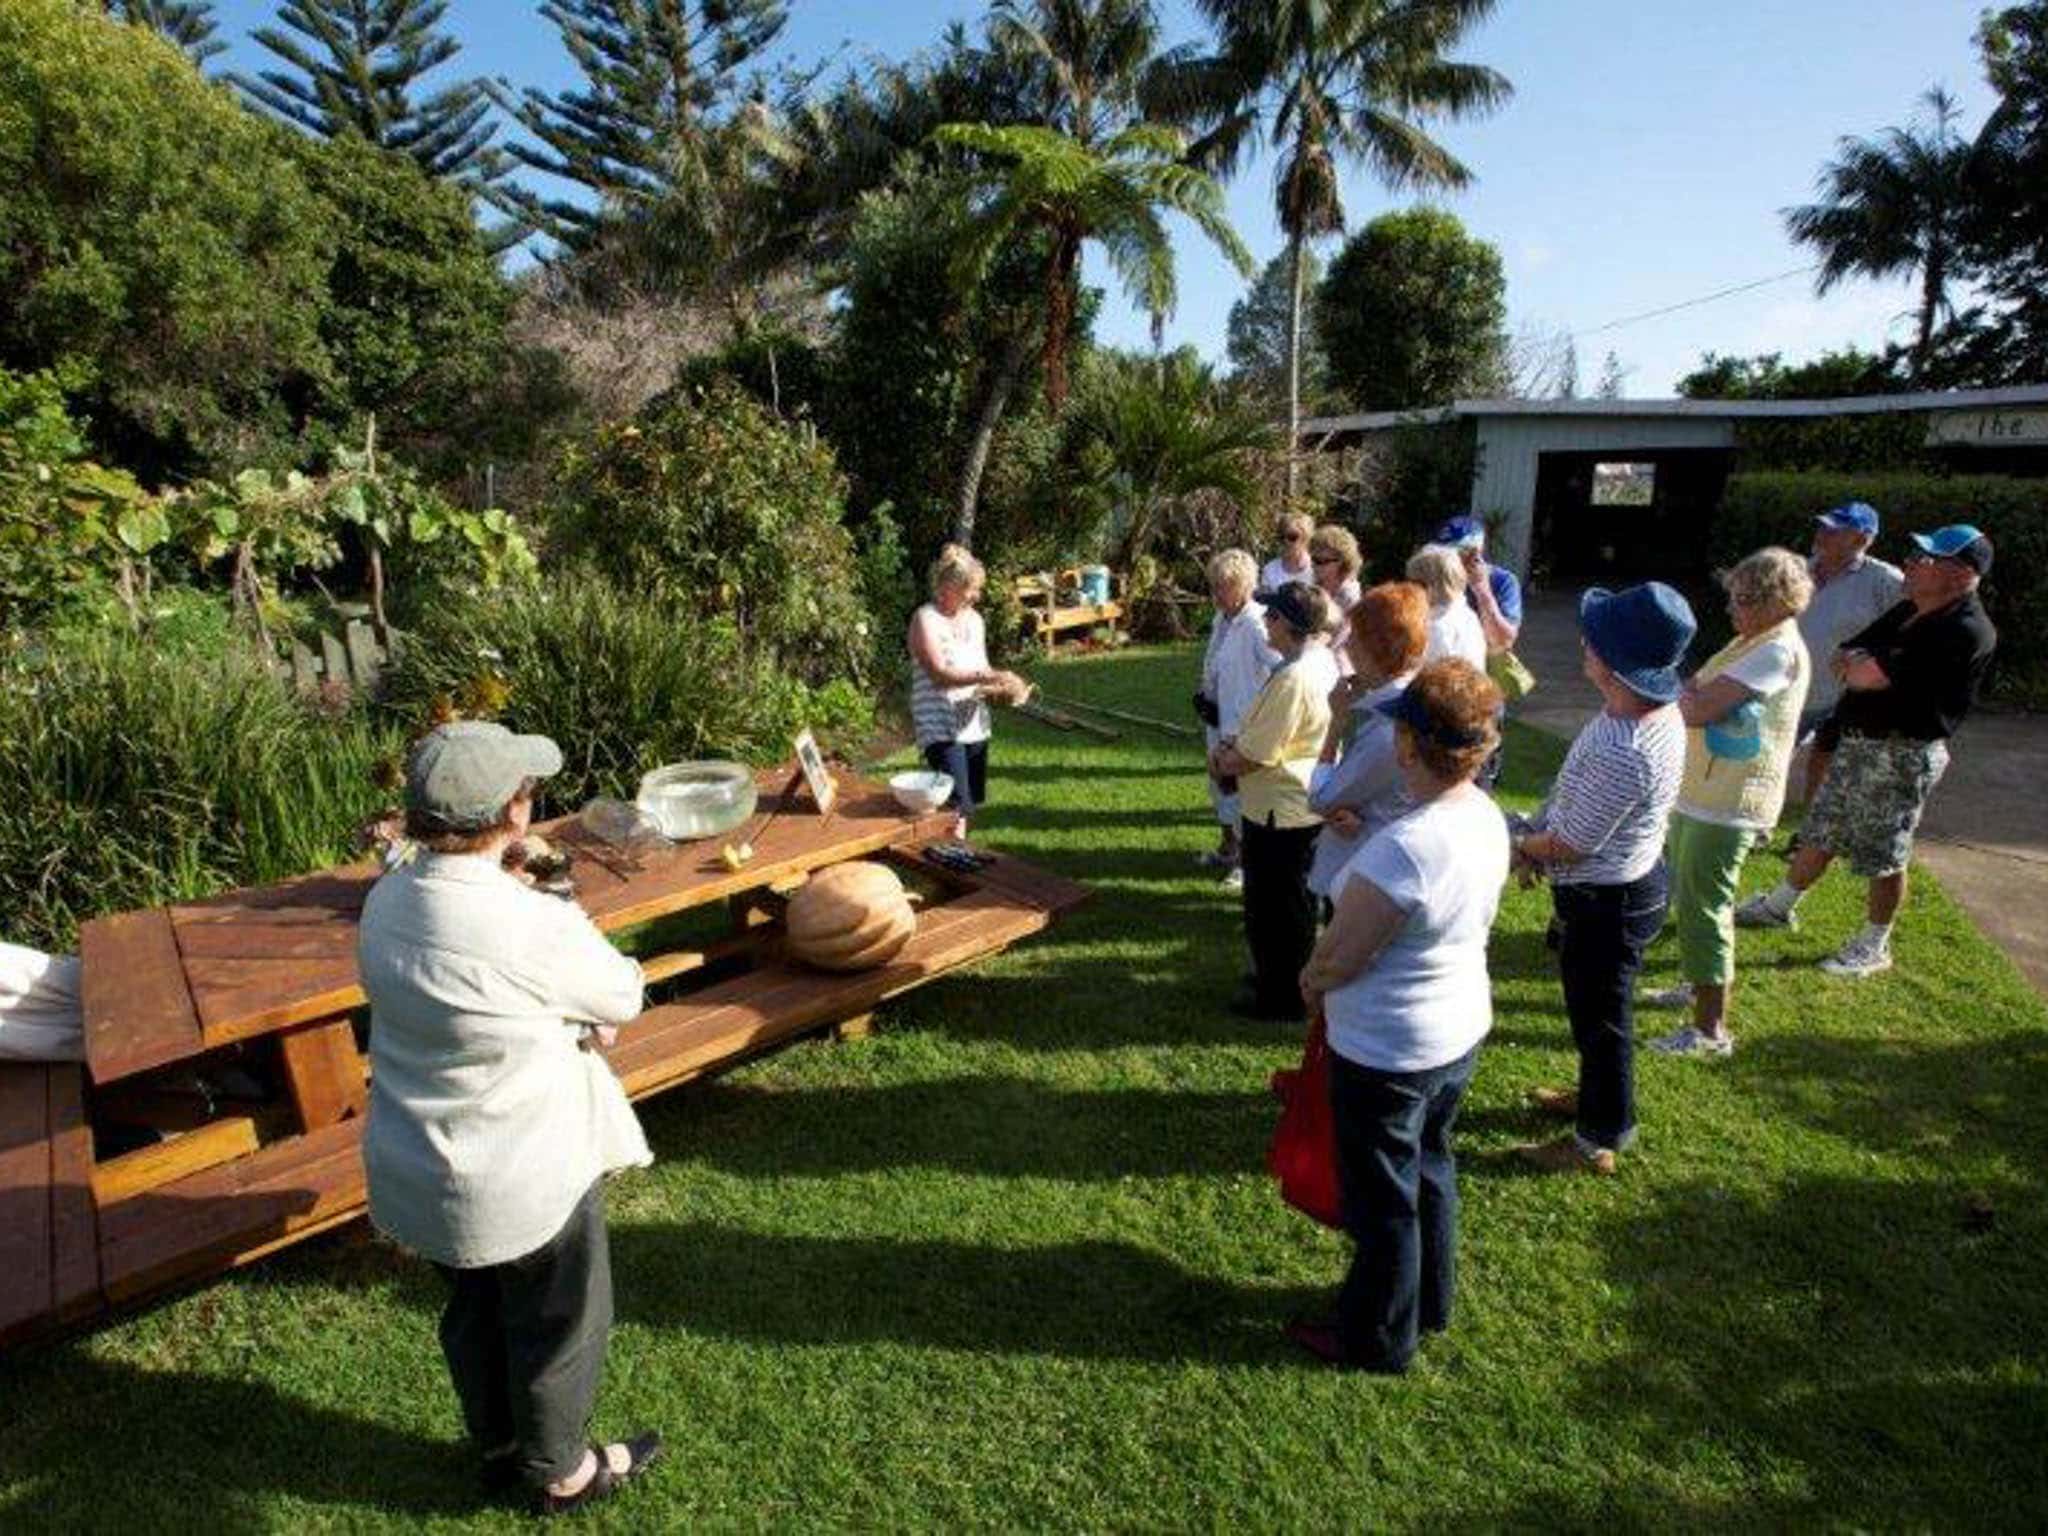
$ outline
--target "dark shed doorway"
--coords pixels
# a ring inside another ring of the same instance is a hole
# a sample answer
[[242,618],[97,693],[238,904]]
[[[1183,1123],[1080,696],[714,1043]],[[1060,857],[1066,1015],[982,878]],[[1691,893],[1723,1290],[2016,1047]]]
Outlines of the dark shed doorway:
[[1539,457],[1534,513],[1534,562],[1545,579],[1566,584],[1622,584],[1654,578],[1685,585],[1707,572],[1709,522],[1718,509],[1733,458],[1732,448],[1647,449],[1633,448],[1603,452],[1542,452]]

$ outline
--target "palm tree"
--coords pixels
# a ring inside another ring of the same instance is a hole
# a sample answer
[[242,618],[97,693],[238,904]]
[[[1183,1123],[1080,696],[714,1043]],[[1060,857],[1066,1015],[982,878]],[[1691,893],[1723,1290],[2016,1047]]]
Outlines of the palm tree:
[[1446,58],[1468,29],[1490,15],[1497,0],[1199,0],[1199,7],[1217,32],[1215,50],[1182,49],[1162,60],[1145,91],[1154,109],[1202,129],[1190,153],[1194,163],[1229,176],[1247,151],[1265,139],[1279,150],[1275,176],[1275,211],[1285,236],[1290,273],[1288,490],[1291,497],[1297,482],[1304,251],[1311,241],[1342,231],[1344,218],[1340,179],[1345,160],[1366,163],[1389,189],[1464,187],[1472,172],[1425,131],[1430,119],[1462,117],[1496,109],[1513,95],[1511,83],[1494,69]]
[[[934,146],[969,155],[977,181],[974,213],[954,267],[961,285],[977,284],[1001,253],[1026,240],[1044,245],[1043,319],[1039,344],[1046,402],[1056,412],[1064,405],[1082,249],[1091,240],[1100,245],[1129,294],[1159,323],[1177,300],[1173,254],[1161,213],[1174,210],[1187,216],[1248,275],[1251,258],[1224,216],[1221,189],[1211,176],[1183,162],[1184,140],[1171,129],[1141,121],[1139,89],[1156,60],[1157,24],[1151,0],[995,0],[972,70],[983,98],[998,109],[983,121],[946,123],[932,134]],[[1013,332],[984,384],[956,502],[955,533],[964,540],[971,529],[992,438],[1029,356],[1029,335]]]
[[1254,453],[1271,447],[1272,429],[1256,411],[1231,399],[1218,385],[1212,371],[1188,350],[1155,359],[1107,354],[1085,380],[1069,425],[1067,455],[1075,464],[1080,487],[1109,503],[1117,530],[1116,564],[1130,571],[1160,535],[1174,503],[1200,492],[1215,492],[1243,505],[1257,494],[1250,463]]
[[1966,183],[1971,170],[1972,146],[1955,129],[1961,110],[1946,91],[1936,86],[1922,96],[1929,120],[1886,130],[1874,140],[1842,138],[1836,158],[1823,167],[1817,182],[1822,201],[1782,210],[1792,240],[1821,252],[1814,289],[1823,295],[1852,274],[1880,279],[1918,272],[1920,282],[1916,340],[1910,360],[1910,377],[1917,382],[1928,363],[1936,321],[1951,306],[1946,289],[1958,272],[1971,205]]

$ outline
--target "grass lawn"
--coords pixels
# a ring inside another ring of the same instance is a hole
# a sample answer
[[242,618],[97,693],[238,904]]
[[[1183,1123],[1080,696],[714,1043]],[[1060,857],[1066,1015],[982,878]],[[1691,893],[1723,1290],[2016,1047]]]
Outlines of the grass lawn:
[[[1498,1023],[1479,1064],[1462,1131],[1463,1273],[1457,1324],[1399,1381],[1310,1370],[1277,1331],[1337,1280],[1347,1245],[1281,1205],[1262,1168],[1274,1111],[1265,1081],[1299,1050],[1293,1031],[1234,1020],[1219,1008],[1243,961],[1237,908],[1190,861],[1212,838],[1194,745],[1132,727],[1115,743],[1000,720],[987,839],[1091,883],[1097,898],[1047,936],[897,1004],[870,1042],[803,1046],[643,1108],[659,1164],[614,1184],[610,1202],[619,1321],[598,1428],[665,1430],[669,1463],[585,1524],[635,1530],[776,1527],[1391,1528],[1719,1526],[2038,1529],[2048,1522],[2048,1015],[2014,970],[1926,879],[1915,885],[1888,977],[1837,983],[1812,966],[1855,922],[1859,892],[1836,875],[1803,906],[1804,933],[1743,937],[1733,1061],[1640,1063],[1642,1142],[1616,1181],[1522,1177],[1507,1150],[1547,1128],[1519,1107],[1530,1085],[1569,1080],[1574,1062],[1544,935],[1544,893],[1511,895],[1493,941]],[[473,1501],[434,1334],[440,1282],[361,1232],[320,1240],[102,1331],[0,1360],[0,1527],[68,1530],[490,1528],[519,1522]],[[1183,719],[1193,654],[1135,650],[1040,670],[1051,691]],[[1518,732],[1508,784],[1528,804],[1557,763],[1559,744]],[[1757,857],[1749,883],[1775,879],[1780,860]],[[1648,981],[1672,979],[1668,939]]]

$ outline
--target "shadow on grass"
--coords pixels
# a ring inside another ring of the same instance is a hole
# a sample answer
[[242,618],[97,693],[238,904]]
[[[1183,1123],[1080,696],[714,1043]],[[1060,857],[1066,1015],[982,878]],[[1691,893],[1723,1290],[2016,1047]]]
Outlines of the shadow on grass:
[[633,1322],[770,1345],[839,1345],[886,1341],[915,1346],[1066,1358],[1196,1362],[1302,1369],[1278,1330],[1285,1319],[1326,1297],[1311,1289],[1235,1284],[1188,1272],[1160,1254],[1110,1240],[1084,1240],[1028,1248],[1001,1248],[942,1241],[772,1235],[700,1222],[613,1227],[620,1317]]
[[[189,1373],[148,1371],[96,1358],[81,1344],[58,1344],[27,1350],[0,1367],[0,1397],[11,1409],[0,1437],[0,1482],[22,1498],[0,1521],[11,1530],[225,1533],[277,1528],[261,1512],[266,1500],[279,1498],[414,1521],[480,1512],[487,1507],[467,1447],[452,1441],[429,1441],[368,1420],[307,1403],[260,1381]],[[434,1348],[428,1329],[422,1347]]]
[[685,1098],[645,1106],[643,1116],[659,1157],[692,1159],[749,1178],[824,1177],[918,1167],[941,1168],[974,1175],[1096,1181],[1130,1177],[1223,1176],[1258,1172],[1278,1109],[1265,1089],[1236,1093],[1121,1090],[1076,1093],[1010,1077],[961,1077],[876,1088],[770,1088],[727,1078],[692,1089]]
[[2043,1373],[2048,1297],[2037,1272],[2044,1225],[2039,1178],[1981,1190],[1939,1176],[1920,1181],[1798,1176],[1770,1189],[1735,1192],[1715,1182],[1663,1190],[1648,1209],[1594,1218],[1616,1348],[1589,1366],[1579,1390],[1556,1408],[1615,1443],[1665,1447],[1657,1464],[1585,1486],[1569,1504],[1553,1496],[1475,1511],[1467,1489],[1457,1505],[1417,1522],[1461,1528],[2034,1529],[2048,1500],[2048,1459],[2037,1454],[2048,1405]]

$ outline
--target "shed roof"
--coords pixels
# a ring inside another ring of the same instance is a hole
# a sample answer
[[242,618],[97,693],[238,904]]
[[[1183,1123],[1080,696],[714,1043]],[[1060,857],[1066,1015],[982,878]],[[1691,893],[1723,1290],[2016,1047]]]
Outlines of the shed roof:
[[1305,418],[1300,427],[1302,437],[1385,430],[1402,425],[1424,425],[1455,419],[1511,416],[1619,418],[1665,417],[1746,418],[1810,418],[1943,410],[1978,410],[2048,405],[2048,383],[1997,388],[1804,400],[1586,399],[1468,399],[1416,410]]

